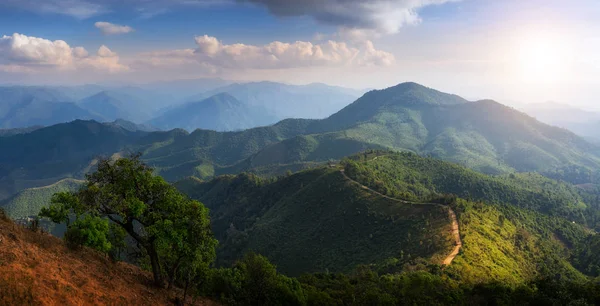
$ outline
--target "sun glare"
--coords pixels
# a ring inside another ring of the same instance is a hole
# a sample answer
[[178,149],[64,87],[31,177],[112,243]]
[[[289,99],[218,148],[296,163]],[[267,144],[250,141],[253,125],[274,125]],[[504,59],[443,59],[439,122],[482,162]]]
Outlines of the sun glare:
[[566,77],[569,60],[569,53],[566,44],[557,38],[545,35],[531,35],[521,41],[517,49],[517,70],[520,77],[523,82],[543,85],[549,85],[563,81]]

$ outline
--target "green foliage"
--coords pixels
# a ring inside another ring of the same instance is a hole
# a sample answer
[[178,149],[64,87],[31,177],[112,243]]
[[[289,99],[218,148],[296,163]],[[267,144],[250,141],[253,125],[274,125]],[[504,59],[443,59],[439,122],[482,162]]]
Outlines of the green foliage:
[[213,230],[221,243],[217,256],[220,264],[231,264],[249,250],[265,255],[284,272],[289,275],[328,270],[336,272],[350,272],[359,264],[379,263],[391,258],[398,258],[400,265],[415,257],[433,258],[434,262],[451,250],[453,241],[449,232],[445,230],[449,227],[447,210],[436,206],[405,205],[373,194],[346,180],[338,169],[320,169],[305,171],[278,179],[261,179],[253,175],[225,176],[206,183],[195,180],[187,180],[176,185],[184,192],[206,204],[212,211]]
[[231,305],[305,305],[305,299],[302,287],[298,280],[278,274],[275,267],[263,256],[249,253],[245,256],[231,268],[226,268],[216,269],[211,272],[210,280],[201,290]]
[[87,214],[85,216],[76,220],[70,225],[69,225],[64,237],[67,244],[73,247],[84,246],[90,247],[105,253],[111,250],[112,246],[108,239],[109,227],[109,220]]
[[[214,249],[217,241],[212,238],[208,210],[201,203],[191,200],[180,193],[160,177],[153,175],[153,170],[141,162],[138,154],[127,158],[120,158],[113,162],[109,160],[100,160],[96,171],[88,175],[85,187],[74,193],[59,193],[53,197],[51,206],[42,210],[40,215],[51,219],[56,222],[64,222],[68,224],[66,239],[80,244],[92,246],[104,252],[110,252],[113,246],[109,241],[115,242],[115,248],[122,248],[124,236],[122,232],[109,225],[107,219],[121,228],[137,243],[150,263],[157,285],[163,285],[164,275],[168,277],[170,287],[176,282],[181,270],[187,271],[185,281],[191,281],[202,268],[210,264],[214,259]],[[71,225],[69,220],[74,216],[75,220]]]
[[368,186],[390,196],[416,201],[427,201],[441,194],[454,194],[462,198],[497,204],[511,204],[522,208],[534,210],[553,215],[562,216],[581,223],[585,222],[583,198],[579,189],[566,183],[555,181],[534,173],[521,173],[499,176],[492,176],[478,173],[455,164],[430,158],[422,157],[412,153],[398,153],[386,151],[373,151],[356,155],[342,162],[348,175]]

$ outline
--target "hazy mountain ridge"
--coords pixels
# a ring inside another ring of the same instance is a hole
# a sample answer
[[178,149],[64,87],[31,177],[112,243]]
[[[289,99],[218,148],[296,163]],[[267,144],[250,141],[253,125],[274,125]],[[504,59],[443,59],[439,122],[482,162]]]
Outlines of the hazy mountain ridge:
[[219,131],[228,131],[241,130],[261,126],[273,124],[278,120],[274,117],[269,115],[267,110],[257,106],[248,106],[227,93],[220,93],[200,101],[189,102],[171,109],[167,111],[163,114],[149,121],[148,124],[164,129],[182,128],[191,131],[198,129],[207,129]]
[[[372,91],[332,116],[321,120],[287,119],[273,125],[236,132],[221,132],[199,129],[191,133],[180,130],[150,133],[130,132],[121,129],[107,128],[103,124],[78,122],[96,127],[100,131],[107,130],[85,141],[90,147],[66,145],[64,150],[79,157],[80,166],[70,163],[63,175],[75,169],[84,169],[94,155],[141,151],[145,160],[169,180],[176,180],[192,175],[208,178],[220,174],[250,171],[254,168],[274,167],[289,164],[298,170],[298,165],[337,159],[369,148],[407,150],[456,162],[485,173],[506,173],[514,171],[535,171],[581,184],[596,181],[595,171],[600,168],[598,148],[569,131],[544,124],[518,111],[489,100],[469,102],[455,95],[445,94],[414,83],[404,83],[384,90]],[[59,165],[67,161],[45,148],[34,139],[43,133],[61,135],[70,131],[70,124],[40,130],[23,136],[23,140],[15,141],[0,139],[0,146],[8,149],[3,154],[13,156],[26,171],[18,177],[53,178],[60,173],[31,167],[37,163]],[[25,142],[39,149],[35,162],[20,154]],[[3,179],[17,178],[12,166],[1,171]],[[92,145],[95,140],[105,144],[102,148]],[[118,135],[98,139],[113,134]]]

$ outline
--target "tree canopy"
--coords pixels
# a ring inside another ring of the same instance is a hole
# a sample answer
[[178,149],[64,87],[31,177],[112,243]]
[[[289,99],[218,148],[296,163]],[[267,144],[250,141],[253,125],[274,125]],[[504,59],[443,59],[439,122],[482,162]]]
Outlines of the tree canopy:
[[[67,224],[66,240],[71,243],[92,247],[104,252],[108,252],[123,245],[123,240],[128,236],[135,240],[140,257],[149,261],[156,284],[162,286],[166,276],[170,287],[177,280],[188,283],[191,281],[214,261],[217,242],[213,237],[211,229],[208,209],[201,203],[185,196],[159,176],[154,175],[153,170],[139,160],[141,155],[138,154],[116,160],[104,159],[99,160],[96,171],[87,175],[85,184],[78,192],[63,192],[55,194],[52,198],[50,206],[41,210],[40,216],[49,218],[54,222]],[[116,233],[117,229],[123,229],[127,235]]]

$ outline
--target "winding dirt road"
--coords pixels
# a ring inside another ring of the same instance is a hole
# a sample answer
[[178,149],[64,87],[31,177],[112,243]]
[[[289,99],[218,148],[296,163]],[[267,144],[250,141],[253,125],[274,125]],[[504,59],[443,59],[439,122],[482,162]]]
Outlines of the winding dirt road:
[[346,175],[344,169],[339,170],[343,176],[348,180],[353,183],[359,185],[363,189],[367,190],[380,196],[390,200],[405,204],[426,205],[433,205],[447,208],[448,212],[452,225],[452,233],[455,239],[455,245],[451,253],[443,260],[442,264],[446,266],[450,265],[455,258],[458,254],[462,246],[462,242],[460,237],[460,233],[456,215],[454,211],[448,206],[436,203],[421,203],[403,200],[391,197],[381,193],[362,184],[358,182]]

